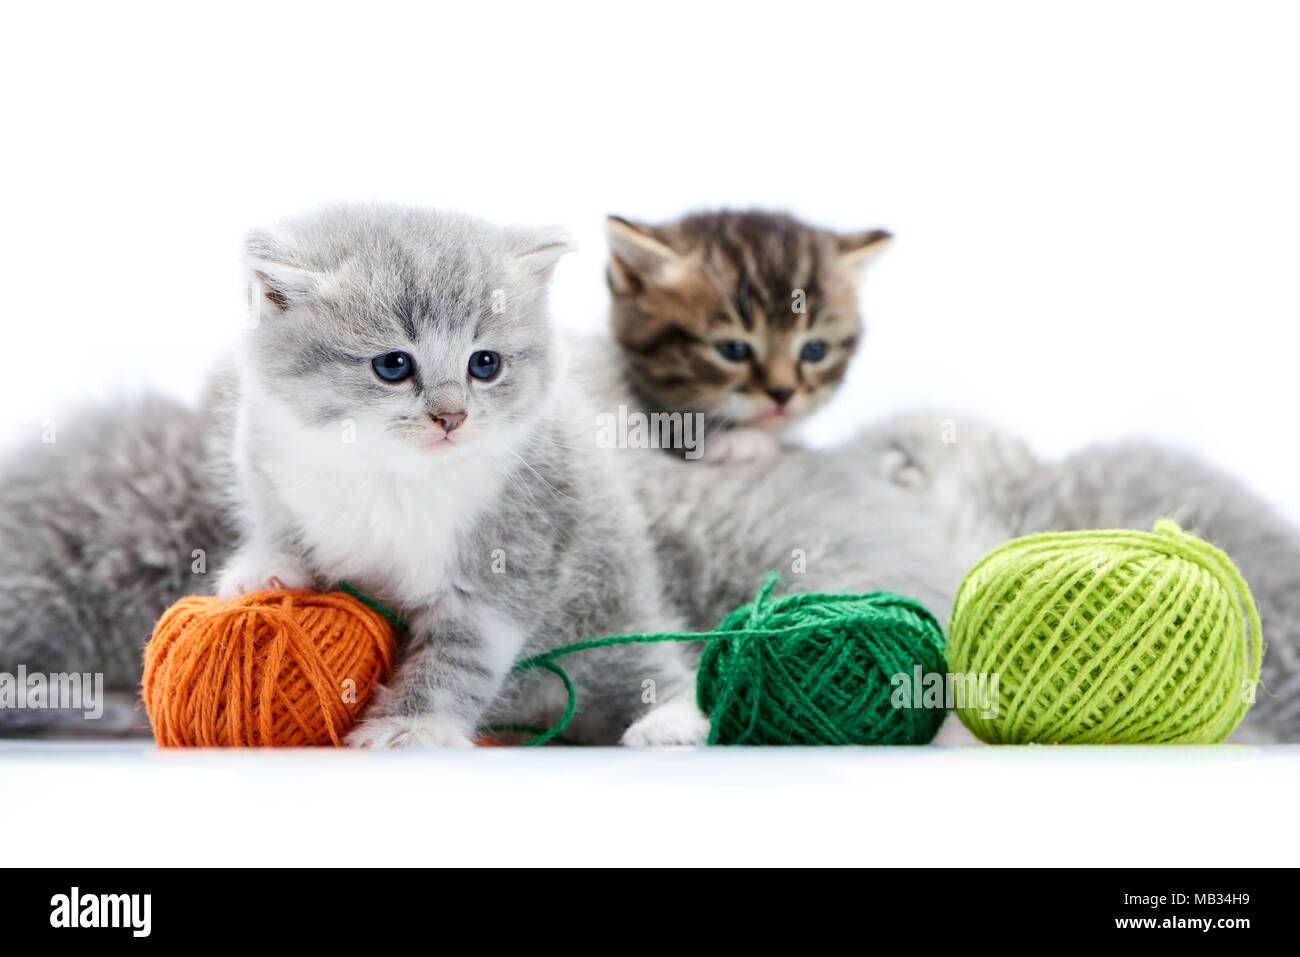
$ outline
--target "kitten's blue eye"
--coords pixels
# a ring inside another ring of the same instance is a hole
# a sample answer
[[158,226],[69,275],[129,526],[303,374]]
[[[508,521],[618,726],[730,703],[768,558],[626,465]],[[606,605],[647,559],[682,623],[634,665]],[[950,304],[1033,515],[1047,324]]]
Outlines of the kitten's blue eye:
[[407,353],[399,351],[394,351],[375,357],[372,361],[372,366],[376,374],[382,379],[388,382],[398,382],[410,376],[414,370],[414,359]]
[[468,369],[470,375],[476,379],[485,380],[490,380],[499,372],[501,365],[501,357],[497,352],[485,350],[476,351],[470,358]]
[[801,349],[800,357],[802,361],[814,362],[818,361],[825,357],[827,350],[827,343],[823,340],[818,339],[806,342]]
[[718,343],[716,347],[720,353],[729,360],[734,361],[742,361],[748,359],[751,355],[751,350],[748,344],[742,341],[733,340]]

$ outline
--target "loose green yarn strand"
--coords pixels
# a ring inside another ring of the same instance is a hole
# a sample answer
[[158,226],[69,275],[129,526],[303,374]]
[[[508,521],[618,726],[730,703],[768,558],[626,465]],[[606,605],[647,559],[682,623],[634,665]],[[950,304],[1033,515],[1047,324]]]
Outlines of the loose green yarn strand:
[[338,589],[356,599],[378,613],[392,624],[394,628],[404,634],[408,634],[409,630],[404,620],[380,603],[366,595],[344,580],[340,580],[337,585]]
[[933,738],[946,712],[941,708],[894,708],[891,698],[892,681],[899,674],[910,676],[918,663],[926,673],[944,672],[943,633],[938,621],[919,603],[887,591],[860,596],[805,594],[771,597],[780,576],[770,572],[754,601],[734,611],[713,632],[617,636],[574,643],[526,659],[512,669],[518,674],[542,667],[562,677],[568,697],[564,714],[554,727],[526,744],[541,745],[564,731],[576,713],[576,691],[556,659],[576,652],[631,643],[671,641],[705,643],[698,674],[697,702],[710,720],[709,744],[863,744],[924,743]]

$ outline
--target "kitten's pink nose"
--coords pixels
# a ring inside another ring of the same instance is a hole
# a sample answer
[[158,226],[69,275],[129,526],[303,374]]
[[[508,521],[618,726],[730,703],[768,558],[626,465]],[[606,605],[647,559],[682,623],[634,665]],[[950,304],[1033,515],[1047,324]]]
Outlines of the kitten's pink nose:
[[770,388],[766,390],[769,396],[776,402],[778,406],[783,406],[794,394],[796,390],[790,387],[781,387],[777,388]]
[[430,413],[431,419],[443,429],[445,433],[450,433],[460,426],[467,417],[467,415],[463,410],[447,411],[440,410]]

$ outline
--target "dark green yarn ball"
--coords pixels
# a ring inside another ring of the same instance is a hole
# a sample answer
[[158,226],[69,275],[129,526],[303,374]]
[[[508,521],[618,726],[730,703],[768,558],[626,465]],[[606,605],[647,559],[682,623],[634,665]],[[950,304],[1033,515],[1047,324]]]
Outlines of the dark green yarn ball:
[[715,633],[736,632],[711,639],[704,649],[698,673],[698,703],[711,720],[710,744],[786,745],[838,745],[925,744],[933,739],[947,712],[941,708],[893,707],[894,675],[912,676],[918,664],[924,673],[946,672],[943,629],[925,606],[909,598],[883,591],[862,595],[797,594],[774,598],[770,594],[776,578],[770,578],[755,600],[726,616]]

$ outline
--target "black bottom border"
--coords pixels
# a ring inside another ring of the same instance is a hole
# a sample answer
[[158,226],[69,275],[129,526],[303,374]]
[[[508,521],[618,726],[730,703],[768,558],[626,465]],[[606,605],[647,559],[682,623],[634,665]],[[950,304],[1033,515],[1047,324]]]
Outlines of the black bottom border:
[[[1033,942],[1039,951],[1072,950],[1080,941],[1130,938],[1141,945],[1211,941],[1219,947],[1253,939],[1290,938],[1297,918],[1296,869],[939,869],[678,871],[629,868],[600,876],[569,868],[549,871],[378,869],[51,869],[0,870],[0,925],[6,945],[73,938],[92,955],[100,947],[149,946],[151,942],[247,945],[252,940],[316,942],[353,949],[383,944],[388,935],[411,931],[436,948],[440,934],[452,945],[474,928],[489,932],[495,945],[514,932],[529,946],[570,941],[611,922],[621,931],[667,947],[673,933],[753,939],[775,945],[774,932],[807,946],[847,933],[867,948],[885,941],[925,944]],[[120,926],[72,927],[92,921]]]

